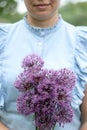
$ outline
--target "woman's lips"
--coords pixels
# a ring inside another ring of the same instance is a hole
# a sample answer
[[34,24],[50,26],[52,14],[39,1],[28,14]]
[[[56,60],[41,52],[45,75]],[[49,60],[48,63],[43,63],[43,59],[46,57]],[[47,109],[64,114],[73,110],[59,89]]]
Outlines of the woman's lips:
[[47,8],[50,4],[37,4],[39,5],[34,5],[35,7],[39,9],[43,9]]

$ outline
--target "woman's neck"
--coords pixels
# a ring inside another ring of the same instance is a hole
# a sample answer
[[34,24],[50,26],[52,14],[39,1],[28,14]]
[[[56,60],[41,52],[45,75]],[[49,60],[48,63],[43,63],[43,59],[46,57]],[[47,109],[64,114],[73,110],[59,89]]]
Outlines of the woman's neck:
[[40,20],[33,18],[29,15],[27,15],[27,19],[28,23],[32,25],[33,26],[39,27],[43,28],[50,27],[54,26],[58,21],[58,13],[48,19],[42,20]]

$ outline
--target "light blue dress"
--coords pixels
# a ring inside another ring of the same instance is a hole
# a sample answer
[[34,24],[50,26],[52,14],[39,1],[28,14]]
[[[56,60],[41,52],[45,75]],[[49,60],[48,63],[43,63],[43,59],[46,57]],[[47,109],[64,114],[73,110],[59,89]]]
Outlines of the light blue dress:
[[18,90],[14,87],[14,82],[18,74],[22,71],[21,64],[22,61],[25,56],[31,54],[37,54],[42,57],[45,62],[45,68],[50,69],[70,68],[71,69],[75,72],[77,76],[77,80],[75,88],[73,92],[73,99],[71,104],[74,110],[74,115],[72,123],[68,124],[63,128],[60,128],[57,123],[54,130],[79,130],[80,126],[80,111],[79,107],[82,102],[84,95],[83,91],[85,90],[85,85],[87,82],[87,28],[85,27],[76,27],[67,23],[60,16],[60,18],[56,25],[52,27],[48,28],[44,28],[34,27],[28,24],[26,18],[23,19],[16,23],[12,24],[1,24],[0,27],[0,121],[6,125],[9,129],[10,130],[35,130],[34,121],[33,123],[34,117],[33,115],[29,116],[24,116],[22,115],[17,111],[16,100],[19,94]]

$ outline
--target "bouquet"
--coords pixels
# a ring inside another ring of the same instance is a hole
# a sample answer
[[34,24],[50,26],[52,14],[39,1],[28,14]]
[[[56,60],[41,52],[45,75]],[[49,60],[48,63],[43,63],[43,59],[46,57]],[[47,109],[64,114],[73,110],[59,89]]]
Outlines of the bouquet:
[[73,115],[73,110],[71,106],[72,96],[72,91],[75,85],[76,79],[76,77],[74,73],[70,70],[66,68],[65,68],[58,70],[54,70],[50,69],[48,70],[43,68],[44,64],[44,61],[38,56],[34,54],[24,57],[23,62],[22,61],[23,72],[19,74],[15,81],[14,85],[18,90],[20,93],[20,94],[17,99],[17,108],[20,113],[26,115],[34,114],[35,116],[35,122],[36,130],[54,130],[55,124],[59,122],[59,126],[63,126],[67,123],[69,123],[72,121]]

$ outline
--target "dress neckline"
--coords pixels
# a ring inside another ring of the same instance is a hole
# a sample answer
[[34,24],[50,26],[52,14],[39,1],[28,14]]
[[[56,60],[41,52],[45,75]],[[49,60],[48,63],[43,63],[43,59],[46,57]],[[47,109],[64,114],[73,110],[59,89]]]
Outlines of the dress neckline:
[[35,26],[32,26],[30,23],[29,24],[25,15],[24,19],[25,25],[29,31],[30,31],[36,35],[39,35],[37,36],[42,37],[52,33],[56,31],[57,29],[58,31],[58,27],[59,29],[62,24],[62,17],[63,16],[59,15],[59,18],[56,24],[50,27],[44,28],[39,27]]

